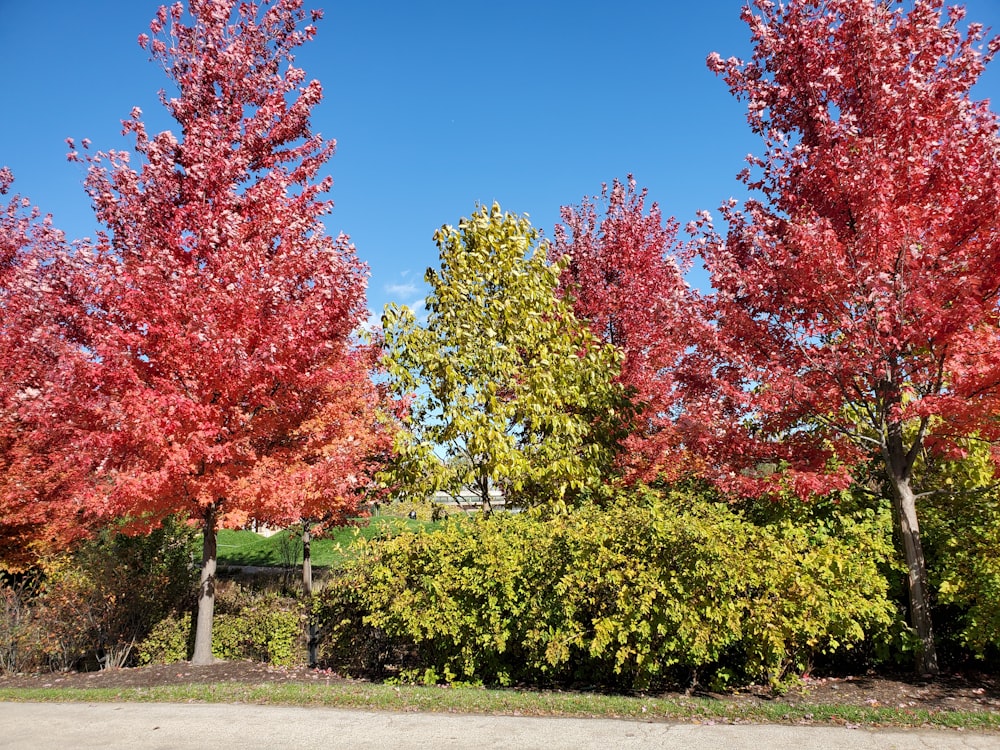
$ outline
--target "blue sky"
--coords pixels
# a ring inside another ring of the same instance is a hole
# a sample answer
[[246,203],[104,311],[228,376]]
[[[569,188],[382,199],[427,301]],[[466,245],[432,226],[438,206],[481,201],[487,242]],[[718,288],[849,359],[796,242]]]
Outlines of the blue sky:
[[[326,13],[316,40],[302,49],[297,62],[324,85],[325,97],[314,118],[314,130],[338,141],[338,153],[329,164],[335,208],[326,223],[331,233],[348,232],[371,271],[368,303],[377,317],[388,300],[410,304],[424,297],[423,273],[438,262],[432,234],[442,223],[454,224],[481,203],[499,202],[508,211],[530,214],[533,224],[550,237],[561,206],[600,192],[601,184],[632,173],[667,213],[686,223],[701,209],[713,210],[726,198],[743,195],[735,178],[746,154],[762,150],[745,123],[743,108],[703,63],[709,52],[749,58],[749,32],[738,17],[742,0],[604,2],[524,0],[503,2],[316,0]],[[155,97],[167,80],[136,43],[158,5],[144,0],[39,1],[0,0],[0,71],[4,104],[0,122],[0,163],[15,171],[15,188],[49,213],[71,239],[93,234],[96,227],[82,186],[83,168],[65,161],[65,137],[90,138],[96,149],[127,148],[119,123],[138,104],[152,132],[172,127]],[[968,17],[1000,31],[1000,0],[968,0]],[[995,64],[977,88],[978,97],[1000,102],[1000,64]]]

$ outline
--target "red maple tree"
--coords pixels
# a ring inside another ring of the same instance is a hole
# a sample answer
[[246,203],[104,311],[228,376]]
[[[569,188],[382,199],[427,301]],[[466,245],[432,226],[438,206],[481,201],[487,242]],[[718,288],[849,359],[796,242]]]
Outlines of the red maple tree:
[[66,417],[78,383],[85,382],[89,364],[82,352],[82,270],[60,231],[25,198],[11,192],[13,176],[5,167],[0,170],[0,196],[11,195],[0,211],[0,354],[4,375],[0,383],[0,568],[17,569],[28,566],[40,556],[64,548],[70,541],[86,534],[91,516],[77,494],[82,484],[88,481],[91,464],[74,449],[81,434]]
[[[733,93],[747,102],[749,124],[765,141],[765,155],[751,161],[741,178],[758,196],[739,210],[733,202],[722,208],[729,229],[722,239],[702,220],[709,239],[703,256],[714,286],[719,350],[731,376],[724,393],[731,402],[742,402],[742,417],[753,428],[744,442],[744,471],[733,474],[746,483],[787,482],[800,494],[822,493],[846,482],[851,465],[870,456],[881,462],[899,519],[908,573],[911,621],[922,643],[918,667],[929,674],[938,670],[929,610],[926,570],[919,534],[917,459],[922,450],[961,451],[960,438],[1000,439],[1000,425],[995,418],[1000,390],[1000,225],[1000,152],[996,117],[987,103],[973,100],[971,89],[1000,44],[995,38],[984,46],[982,26],[973,24],[961,32],[962,9],[944,10],[942,0],[916,0],[910,9],[874,0],[795,0],[780,4],[755,0],[742,15],[752,30],[754,53],[750,62],[709,56],[709,67],[723,75]],[[766,478],[754,474],[753,463],[765,460],[789,470]]]
[[699,338],[702,324],[700,296],[683,279],[690,266],[689,248],[677,240],[678,224],[672,217],[665,219],[657,203],[646,204],[647,190],[638,191],[631,174],[625,184],[617,180],[603,187],[600,200],[587,198],[577,207],[563,207],[549,252],[553,262],[567,254],[571,262],[560,278],[560,292],[571,299],[576,316],[587,321],[597,337],[622,349],[623,359],[619,380],[628,388],[638,408],[622,454],[627,480],[680,477],[689,466],[677,422],[678,372],[686,350]]
[[139,42],[163,68],[174,88],[160,98],[181,129],[149,136],[137,108],[122,126],[133,137],[141,165],[133,167],[126,152],[89,154],[86,186],[104,231],[93,249],[95,282],[90,317],[93,357],[101,366],[99,389],[108,406],[95,449],[104,455],[103,478],[94,488],[111,513],[149,524],[169,513],[186,512],[201,521],[205,540],[194,662],[210,662],[217,528],[250,520],[284,524],[317,513],[318,505],[341,517],[352,512],[369,480],[363,458],[368,441],[360,438],[375,417],[339,425],[322,415],[337,412],[337,402],[366,413],[372,402],[357,403],[356,388],[367,382],[368,362],[357,354],[351,335],[364,320],[366,271],[345,236],[329,238],[320,220],[332,204],[322,196],[332,182],[317,175],[336,145],[310,130],[310,113],[323,97],[320,84],[294,65],[294,50],[314,37],[318,10],[308,17],[299,0],[266,0],[258,4],[225,0],[191,0],[187,14],[180,3],[160,10]]

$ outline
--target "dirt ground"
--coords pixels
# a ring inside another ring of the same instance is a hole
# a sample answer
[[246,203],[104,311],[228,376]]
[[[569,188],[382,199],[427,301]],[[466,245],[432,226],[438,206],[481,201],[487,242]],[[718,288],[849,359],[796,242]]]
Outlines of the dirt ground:
[[[892,679],[881,676],[867,676],[806,679],[802,685],[781,696],[782,701],[793,703],[856,705],[908,709],[1000,712],[1000,679],[992,675],[974,674],[952,674],[928,680]],[[88,687],[124,688],[200,682],[242,682],[254,684],[286,682],[298,682],[334,684],[345,681],[342,677],[325,670],[313,670],[306,667],[282,668],[246,661],[229,661],[206,666],[194,666],[185,662],[136,668],[111,669],[97,672],[52,673],[36,675],[0,676],[0,688],[49,687],[65,688]],[[767,688],[749,688],[733,694],[710,696],[718,699],[738,702],[768,700],[776,698]]]

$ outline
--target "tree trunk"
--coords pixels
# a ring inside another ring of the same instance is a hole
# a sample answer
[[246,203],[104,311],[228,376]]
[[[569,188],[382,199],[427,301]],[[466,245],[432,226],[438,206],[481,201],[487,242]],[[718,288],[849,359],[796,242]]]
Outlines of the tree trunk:
[[191,662],[195,665],[205,665],[213,663],[212,646],[212,631],[216,585],[217,549],[217,504],[214,503],[206,510],[203,529],[203,562],[199,588],[194,651]]
[[316,668],[318,661],[318,630],[313,616],[311,599],[313,592],[313,581],[311,559],[311,545],[310,522],[306,519],[303,523],[302,543],[303,547],[303,563],[302,574],[303,588],[307,601],[308,612],[307,627],[307,637],[308,665]]
[[482,475],[477,478],[476,484],[476,488],[480,498],[481,504],[481,511],[483,515],[490,515],[492,512],[492,508],[490,494],[490,480],[488,475]]
[[907,568],[911,626],[916,630],[919,641],[916,666],[918,674],[938,674],[939,669],[930,614],[928,581],[926,563],[921,543],[914,495],[909,477],[890,476],[892,482],[894,505],[899,521]]
[[303,523],[302,543],[303,547],[303,558],[302,575],[303,589],[306,596],[309,597],[313,594],[313,581],[311,561],[311,546],[310,523],[307,521]]

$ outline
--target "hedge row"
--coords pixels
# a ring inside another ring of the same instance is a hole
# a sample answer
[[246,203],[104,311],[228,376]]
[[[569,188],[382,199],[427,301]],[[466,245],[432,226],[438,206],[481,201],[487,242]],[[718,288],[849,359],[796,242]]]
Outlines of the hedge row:
[[893,560],[888,516],[873,511],[834,515],[805,523],[779,519],[763,524],[751,523],[735,509],[689,493],[649,491],[602,509],[586,508],[548,519],[537,513],[507,514],[448,521],[436,531],[365,542],[356,558],[322,591],[314,613],[324,634],[322,657],[334,668],[398,672],[405,679],[427,682],[462,681],[492,684],[582,683],[637,690],[701,683],[716,687],[763,679],[777,684],[820,654],[838,652],[887,637],[897,612],[888,595],[885,569]]

